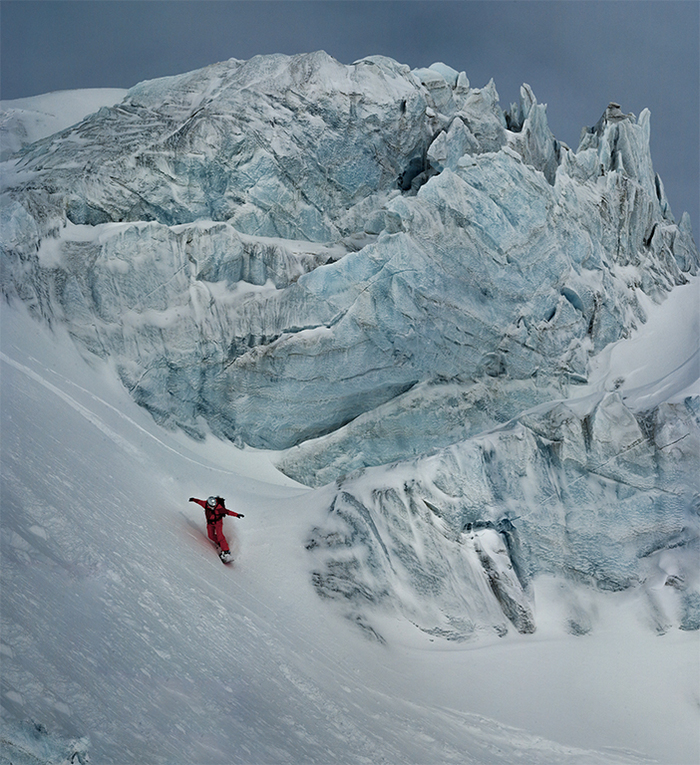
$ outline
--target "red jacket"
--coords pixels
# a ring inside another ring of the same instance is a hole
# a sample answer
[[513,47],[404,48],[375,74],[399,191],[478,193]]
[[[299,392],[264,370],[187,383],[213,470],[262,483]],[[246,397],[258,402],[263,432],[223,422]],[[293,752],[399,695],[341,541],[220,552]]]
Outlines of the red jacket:
[[227,515],[239,518],[244,517],[243,515],[229,510],[225,507],[224,500],[221,498],[217,498],[217,505],[213,508],[209,507],[206,500],[199,499],[192,497],[188,500],[194,502],[200,505],[204,508],[207,522],[210,525],[222,520]]

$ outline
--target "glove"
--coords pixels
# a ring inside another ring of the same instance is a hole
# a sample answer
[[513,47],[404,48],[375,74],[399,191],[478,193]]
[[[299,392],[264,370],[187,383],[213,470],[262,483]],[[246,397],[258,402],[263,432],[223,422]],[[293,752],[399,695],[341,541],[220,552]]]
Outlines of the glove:
[[242,514],[238,514],[239,519],[240,518],[243,518],[246,517]]
[[195,498],[194,497],[190,497],[188,501],[191,502],[195,501]]

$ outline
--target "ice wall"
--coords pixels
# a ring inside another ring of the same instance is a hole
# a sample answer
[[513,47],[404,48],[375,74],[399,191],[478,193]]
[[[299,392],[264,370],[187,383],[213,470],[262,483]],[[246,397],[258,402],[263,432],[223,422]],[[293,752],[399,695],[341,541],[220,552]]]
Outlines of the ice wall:
[[[575,152],[557,141],[547,127],[546,109],[524,85],[519,104],[503,112],[493,83],[473,89],[466,76],[441,63],[415,71],[384,57],[371,57],[345,67],[321,52],[297,56],[260,56],[245,62],[230,60],[192,73],[136,85],[121,102],[31,146],[3,165],[2,288],[6,297],[23,299],[43,318],[67,323],[73,336],[89,352],[112,359],[125,386],[160,422],[200,436],[208,431],[258,447],[284,449],[327,433],[339,432],[336,451],[357,454],[361,430],[338,430],[361,416],[380,423],[382,407],[400,397],[393,427],[374,439],[366,461],[352,458],[352,466],[377,464],[446,445],[517,414],[507,402],[516,398],[525,407],[566,395],[572,384],[586,382],[588,357],[645,320],[637,299],[639,289],[657,299],[697,269],[698,255],[686,219],[674,220],[649,156],[649,112],[636,118],[611,105]],[[481,401],[498,391],[494,405],[461,407],[457,427],[452,393],[438,402],[433,386],[448,382],[459,401]],[[284,463],[291,475],[303,475],[291,462],[305,462],[308,451]],[[329,480],[344,471],[328,463],[317,466]]]
[[314,583],[320,596],[337,602],[349,618],[376,639],[384,639],[376,618],[388,611],[401,614],[428,633],[462,641],[484,631],[534,633],[539,612],[531,585],[540,575],[552,576],[566,592],[568,631],[579,636],[595,628],[596,613],[580,595],[587,590],[614,592],[629,590],[642,594],[640,617],[660,635],[673,628],[700,629],[700,580],[697,564],[700,524],[700,401],[692,398],[635,416],[615,392],[582,403],[545,405],[498,430],[470,438],[427,457],[359,472],[338,481],[325,524],[312,530],[307,546],[315,562]]
[[90,743],[89,738],[69,739],[48,730],[42,724],[27,720],[20,722],[4,720],[0,724],[0,763],[12,765],[86,765],[90,762],[89,751]]

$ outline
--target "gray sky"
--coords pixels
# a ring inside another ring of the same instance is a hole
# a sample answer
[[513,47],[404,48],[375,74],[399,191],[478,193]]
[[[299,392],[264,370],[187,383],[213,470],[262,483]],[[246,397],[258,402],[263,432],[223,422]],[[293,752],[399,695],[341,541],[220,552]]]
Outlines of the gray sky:
[[676,219],[688,209],[696,236],[700,225],[699,195],[700,103],[700,3],[696,0],[356,0],[249,0],[2,0],[0,7],[0,95],[7,100],[56,90],[95,87],[129,87],[142,80],[180,73],[233,57],[245,60],[256,54],[280,52],[290,54],[322,49],[346,64],[369,54],[383,54],[415,67],[441,61],[466,72],[473,86],[484,86],[493,76],[504,108],[517,99],[521,82],[529,82],[540,102],[547,103],[550,126],[557,138],[576,148],[582,126],[594,125],[611,99],[636,114],[648,106],[652,114],[652,155],[656,171],[661,175]]

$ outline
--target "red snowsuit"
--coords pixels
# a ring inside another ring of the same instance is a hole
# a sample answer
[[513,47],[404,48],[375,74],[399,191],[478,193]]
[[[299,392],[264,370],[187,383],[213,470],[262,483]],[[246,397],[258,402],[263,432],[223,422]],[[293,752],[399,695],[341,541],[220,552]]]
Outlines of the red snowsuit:
[[192,497],[188,501],[195,502],[204,508],[207,522],[208,538],[218,545],[222,552],[229,552],[229,546],[222,530],[223,518],[227,515],[239,518],[243,516],[226,508],[223,499],[217,497],[217,505],[213,508],[209,507],[206,500],[199,499]]

